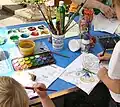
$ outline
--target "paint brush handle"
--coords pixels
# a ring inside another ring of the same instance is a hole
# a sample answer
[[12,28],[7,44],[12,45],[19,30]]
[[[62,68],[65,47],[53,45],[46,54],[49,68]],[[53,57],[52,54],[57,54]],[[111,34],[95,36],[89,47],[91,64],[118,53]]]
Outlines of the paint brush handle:
[[[102,54],[100,55],[101,57],[104,56],[105,53],[109,42],[109,40],[106,41],[108,42],[106,42],[104,50]],[[100,60],[99,62],[100,64],[102,60]]]
[[[45,89],[40,87],[39,87],[37,88],[41,91],[58,91],[56,90],[49,89]],[[25,87],[25,89],[29,89],[34,90],[34,87]]]
[[53,51],[49,51],[52,53],[66,58],[70,58],[71,57],[58,53]]

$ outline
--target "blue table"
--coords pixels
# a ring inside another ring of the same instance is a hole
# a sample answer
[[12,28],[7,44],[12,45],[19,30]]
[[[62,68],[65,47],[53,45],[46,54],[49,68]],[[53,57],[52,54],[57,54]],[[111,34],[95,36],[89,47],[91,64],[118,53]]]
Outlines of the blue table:
[[[76,36],[77,37],[73,37],[71,38],[65,39],[65,42],[64,49],[59,52],[60,53],[65,54],[63,55],[67,55],[71,58],[60,57],[62,56],[54,55],[54,56],[56,60],[56,64],[59,66],[63,67],[64,68],[68,66],[73,60],[81,54],[79,51],[74,53],[69,50],[68,45],[69,40],[73,39],[74,38],[80,38]],[[56,93],[48,93],[51,97],[52,98],[60,96],[71,92],[72,90],[73,92],[76,88],[77,90],[76,86],[70,83],[64,81],[58,78],[49,88],[52,89],[58,90],[58,92]],[[46,26],[46,23],[44,22],[34,22],[36,23],[22,24],[13,26],[9,26],[2,28],[0,28],[0,34],[4,35],[5,37],[6,33],[5,31],[9,29],[18,28],[22,27],[33,26],[41,24],[45,24]],[[99,43],[97,42],[95,46],[91,51],[96,55],[98,55],[96,54],[102,51],[102,49]],[[48,42],[47,38],[43,38],[45,39],[37,40],[35,41],[38,42],[42,40],[43,41],[46,43],[50,50],[53,50],[52,47],[51,43]],[[7,51],[9,50],[9,48],[14,46],[15,45],[11,45],[6,42],[5,44],[0,46],[2,48]],[[106,34],[107,33],[98,32],[94,32],[92,29],[90,33],[94,36],[102,36]],[[31,102],[31,104],[39,102],[39,100],[37,97],[36,99],[32,99]],[[11,75],[12,72],[14,72],[13,68],[12,70],[12,66],[11,64],[11,69],[10,73],[5,74],[8,76]],[[11,63],[10,59],[9,58],[9,63]],[[74,20],[78,20],[77,18]]]

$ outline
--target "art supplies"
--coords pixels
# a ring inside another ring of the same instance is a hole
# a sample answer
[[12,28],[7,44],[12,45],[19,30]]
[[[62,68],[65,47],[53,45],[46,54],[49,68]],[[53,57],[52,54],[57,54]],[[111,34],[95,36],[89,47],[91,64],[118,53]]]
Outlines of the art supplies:
[[[23,85],[23,87],[34,87],[32,86],[36,83],[44,83],[47,89],[48,89],[49,86],[61,75],[64,71],[64,69],[54,64],[46,66],[44,66],[39,68],[27,70],[19,72],[14,72],[12,76],[14,79]],[[27,95],[28,93],[29,98],[34,98],[32,97],[38,96],[37,93],[34,93],[33,90],[26,89]],[[34,81],[31,80],[31,75],[30,77],[29,73],[36,75],[36,80]],[[53,89],[55,88],[53,88],[51,90],[55,90],[56,92],[57,88]],[[55,91],[51,91],[53,92]]]
[[72,52],[76,52],[76,51],[80,50],[81,46],[81,39],[74,39],[70,40],[68,44],[69,48]]
[[66,31],[71,23],[79,12],[79,10],[80,12],[86,2],[88,1],[86,0],[83,2],[85,3],[81,3],[80,7],[79,5],[77,10],[70,18],[70,19],[65,26],[65,31]]
[[64,33],[65,17],[65,10],[64,1],[59,1],[59,7],[57,8],[56,17],[56,26],[58,33],[57,34],[59,35],[63,35]]
[[34,54],[35,44],[36,43],[31,40],[23,40],[19,41],[19,42],[18,46],[20,51],[23,56],[26,56]]
[[52,46],[54,50],[62,50],[64,47],[64,41],[65,35],[54,35],[53,33],[52,38]]
[[[56,92],[58,90],[46,89],[39,87],[38,89],[41,91],[55,91]],[[34,91],[34,87],[27,87],[26,85],[25,89],[30,89]]]
[[61,56],[67,58],[71,58],[69,56],[65,55],[59,53],[54,51],[50,51],[51,53]]
[[23,40],[30,39],[34,40],[42,38],[48,37],[49,34],[50,36],[50,31],[49,30],[45,25],[41,24],[42,25],[34,26],[24,27],[16,29],[12,29],[8,30],[8,38],[12,41],[16,43],[18,43],[19,40]]
[[[52,22],[51,19],[49,19],[49,16],[47,21],[47,18],[45,16],[39,4],[38,4],[38,7],[44,18],[46,22],[47,23],[52,33],[54,34],[57,34],[57,32]],[[44,5],[45,8],[45,5]],[[48,20],[50,20],[48,21]],[[47,11],[47,10],[46,11]]]
[[97,73],[99,69],[99,61],[98,57],[97,57],[94,55],[90,53],[89,54],[83,53],[85,54],[82,54],[75,59],[72,63],[65,68],[65,72],[60,76],[60,78],[75,85],[84,91],[88,94],[90,93],[97,84],[99,81],[99,80],[96,74],[97,74]]
[[52,54],[50,53],[52,52],[43,52],[45,53],[40,53],[35,55],[23,57],[19,57],[14,59],[12,59],[12,64],[15,71],[18,71],[27,69],[31,69],[40,67],[45,65],[49,65],[55,63],[55,60]]

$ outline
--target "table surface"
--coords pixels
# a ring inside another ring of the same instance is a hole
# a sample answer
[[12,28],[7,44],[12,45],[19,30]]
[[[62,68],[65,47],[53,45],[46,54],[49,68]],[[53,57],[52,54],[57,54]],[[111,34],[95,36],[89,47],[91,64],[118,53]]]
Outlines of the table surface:
[[[65,39],[65,42],[64,49],[58,52],[65,55],[67,55],[71,58],[67,58],[56,55],[54,55],[54,57],[56,61],[56,65],[57,65],[64,68],[68,66],[71,62],[81,54],[80,51],[76,52],[74,52],[74,53],[69,50],[68,45],[69,40],[77,38],[79,38],[79,36],[75,36],[77,37],[73,37]],[[58,78],[55,82],[51,84],[49,88],[52,89],[58,90],[58,92],[54,93],[50,93],[50,92],[48,93],[52,99],[53,98],[66,94],[67,94],[78,89],[76,86],[70,83],[66,82],[65,81]],[[3,34],[1,35],[5,35],[5,30],[16,28],[26,27],[29,26],[33,26],[43,24],[47,25],[44,23],[46,22],[36,22],[34,23],[22,24],[18,25],[3,27],[5,28],[0,28],[0,35]],[[93,49],[91,49],[91,52],[96,55],[103,50],[98,41]],[[90,32],[92,36],[103,36],[109,33],[101,32],[94,32],[92,29],[91,32]],[[10,45],[10,44],[6,42],[5,44],[0,46],[4,50],[8,51],[10,47],[16,46],[14,45]],[[48,42],[47,38],[43,38],[45,39],[36,40],[36,42],[38,42],[42,40],[43,41],[46,43],[50,50],[53,50],[51,43]],[[39,98],[35,98],[37,99],[32,99],[30,102],[30,104],[34,104],[35,103],[40,102]],[[10,76],[12,71],[13,73],[14,71],[12,68],[11,72],[6,74],[8,76]],[[8,59],[9,63],[11,63],[10,59]],[[77,17],[76,20],[78,20]]]

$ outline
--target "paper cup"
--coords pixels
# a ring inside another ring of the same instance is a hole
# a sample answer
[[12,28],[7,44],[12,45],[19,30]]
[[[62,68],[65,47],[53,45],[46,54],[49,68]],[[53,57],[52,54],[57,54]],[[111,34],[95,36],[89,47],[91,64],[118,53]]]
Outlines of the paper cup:
[[52,38],[52,45],[53,49],[58,50],[59,50],[63,49],[64,45],[64,39],[65,35],[54,35],[53,33]]
[[70,40],[68,45],[70,50],[73,52],[75,52],[79,50],[81,46],[81,39],[73,39],[71,40]]

